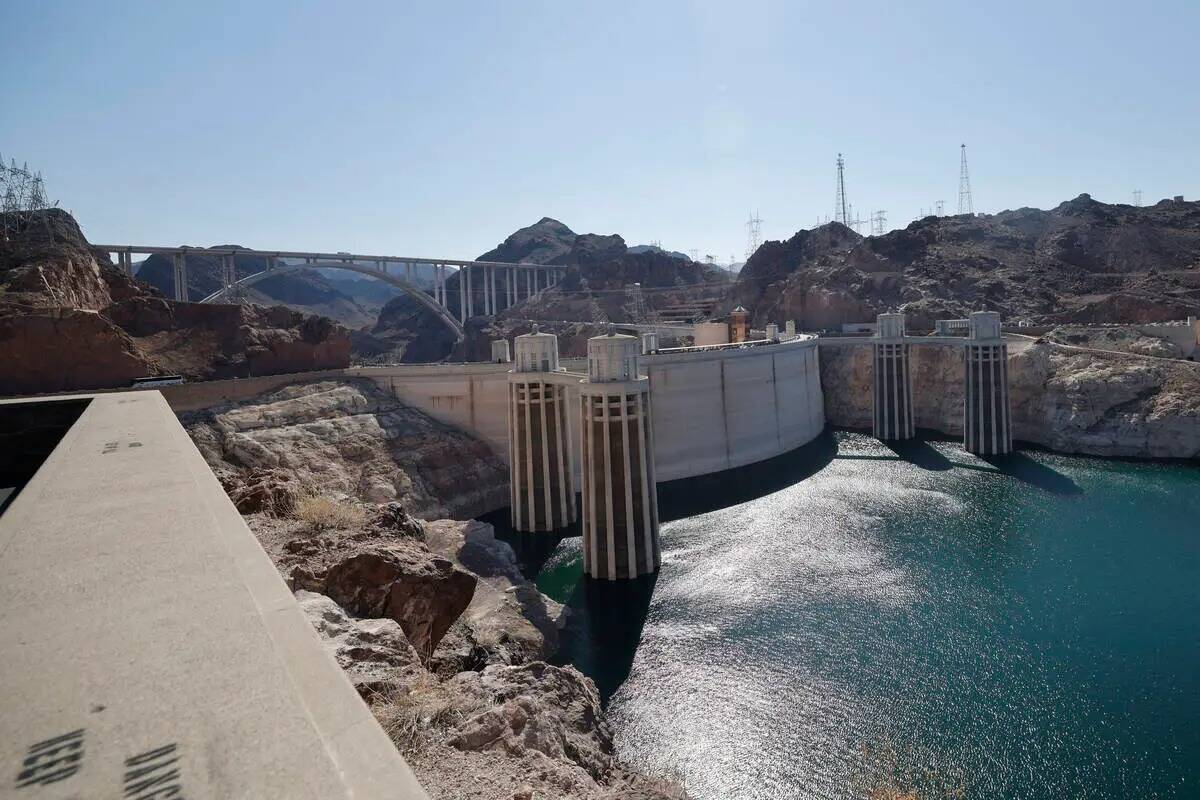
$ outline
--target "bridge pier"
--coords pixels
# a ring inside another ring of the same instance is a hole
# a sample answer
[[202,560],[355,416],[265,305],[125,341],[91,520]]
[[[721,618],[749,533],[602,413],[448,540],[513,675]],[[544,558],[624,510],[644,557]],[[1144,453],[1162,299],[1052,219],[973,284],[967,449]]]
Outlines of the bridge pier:
[[904,440],[913,438],[915,430],[912,402],[912,384],[909,366],[909,345],[904,343],[905,323],[904,314],[882,314],[877,317],[877,328],[873,345],[873,435],[880,440]]
[[187,293],[186,256],[181,252],[172,254],[174,289],[175,300],[186,302],[188,299]]
[[1012,452],[1012,444],[1007,365],[1007,345],[1002,338],[1000,315],[995,312],[975,312],[970,315],[968,340],[965,348],[964,447],[968,452],[980,455],[997,455]]
[[638,373],[640,345],[636,337],[612,333],[588,340],[589,378],[581,384],[582,428],[582,472],[584,573],[592,578],[608,580],[629,579],[657,571],[661,563],[658,529],[659,525],[653,458],[649,381]]
[[[509,372],[509,424],[510,500],[512,523],[515,530],[526,532],[546,532],[566,527],[577,519],[573,481],[566,385],[545,379],[558,371],[557,337],[552,335],[535,331],[515,338],[516,359],[513,370]],[[507,350],[507,341],[493,343],[494,357],[499,343]]]

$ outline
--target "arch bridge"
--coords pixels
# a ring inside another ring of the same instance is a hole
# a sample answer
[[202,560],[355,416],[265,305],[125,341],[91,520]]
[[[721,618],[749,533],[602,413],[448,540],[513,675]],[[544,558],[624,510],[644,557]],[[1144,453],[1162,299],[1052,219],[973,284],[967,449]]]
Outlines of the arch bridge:
[[[133,255],[163,255],[171,258],[173,267],[174,300],[187,302],[187,261],[189,255],[219,259],[221,288],[198,302],[214,303],[234,297],[238,289],[251,285],[272,275],[303,269],[328,268],[345,270],[371,277],[398,288],[431,310],[461,340],[466,320],[471,317],[493,315],[558,283],[567,269],[563,266],[516,262],[471,261],[451,259],[396,256],[232,248],[171,247],[131,245],[95,245],[93,249],[116,254],[118,267],[132,278]],[[262,258],[266,269],[239,279],[234,266],[235,257]],[[432,266],[434,274],[433,290],[421,289],[415,279],[419,265]],[[458,316],[451,312],[447,279],[453,271],[458,273]],[[476,308],[476,294],[481,294],[479,313]]]

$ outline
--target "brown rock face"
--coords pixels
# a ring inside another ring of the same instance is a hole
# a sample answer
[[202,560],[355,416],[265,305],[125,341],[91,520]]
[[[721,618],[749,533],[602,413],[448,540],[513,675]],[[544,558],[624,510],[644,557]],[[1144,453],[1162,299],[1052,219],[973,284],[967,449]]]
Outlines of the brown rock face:
[[387,617],[399,623],[409,641],[425,662],[430,659],[438,643],[452,624],[470,604],[477,581],[474,577],[454,567],[448,560],[435,557],[422,549],[393,546],[364,547],[356,552],[335,552],[323,554],[328,563],[322,567],[296,566],[290,575],[296,587],[324,594],[355,616],[376,618]]
[[134,340],[117,326],[96,312],[82,309],[49,307],[33,310],[28,313],[0,316],[0,394],[28,394],[129,385],[133,379],[158,372],[158,362],[139,350]]
[[26,229],[0,245],[0,381],[0,395],[124,387],[136,377],[177,373],[189,379],[228,378],[348,366],[350,344],[347,332],[327,319],[307,316],[279,307],[187,304],[166,300],[148,285],[127,277],[112,267],[104,254],[93,253],[72,217],[58,209],[41,212]]

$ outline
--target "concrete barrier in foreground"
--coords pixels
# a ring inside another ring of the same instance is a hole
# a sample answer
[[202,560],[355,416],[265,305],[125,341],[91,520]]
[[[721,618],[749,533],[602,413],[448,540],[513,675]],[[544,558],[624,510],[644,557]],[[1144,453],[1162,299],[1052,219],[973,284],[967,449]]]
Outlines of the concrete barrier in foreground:
[[273,566],[158,391],[96,395],[0,518],[0,796],[24,798],[426,798],[413,775],[319,639]]

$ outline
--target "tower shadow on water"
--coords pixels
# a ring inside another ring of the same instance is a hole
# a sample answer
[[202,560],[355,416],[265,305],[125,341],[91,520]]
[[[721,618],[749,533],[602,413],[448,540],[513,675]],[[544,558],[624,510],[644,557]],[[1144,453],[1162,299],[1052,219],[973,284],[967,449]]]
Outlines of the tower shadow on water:
[[787,488],[815,474],[829,464],[837,456],[837,441],[831,431],[827,429],[810,442],[787,453],[756,463],[707,475],[657,484],[660,516],[664,522],[686,518],[745,503]]
[[1074,496],[1081,495],[1085,492],[1074,480],[1052,468],[1033,459],[1021,452],[1015,451],[1004,455],[984,455],[979,457],[1000,472],[1021,482],[1060,496]]
[[571,663],[595,681],[603,704],[607,704],[612,695],[628,678],[647,617],[659,572],[621,581],[610,581],[581,577],[567,604],[571,612],[571,622],[564,631],[556,663]]

